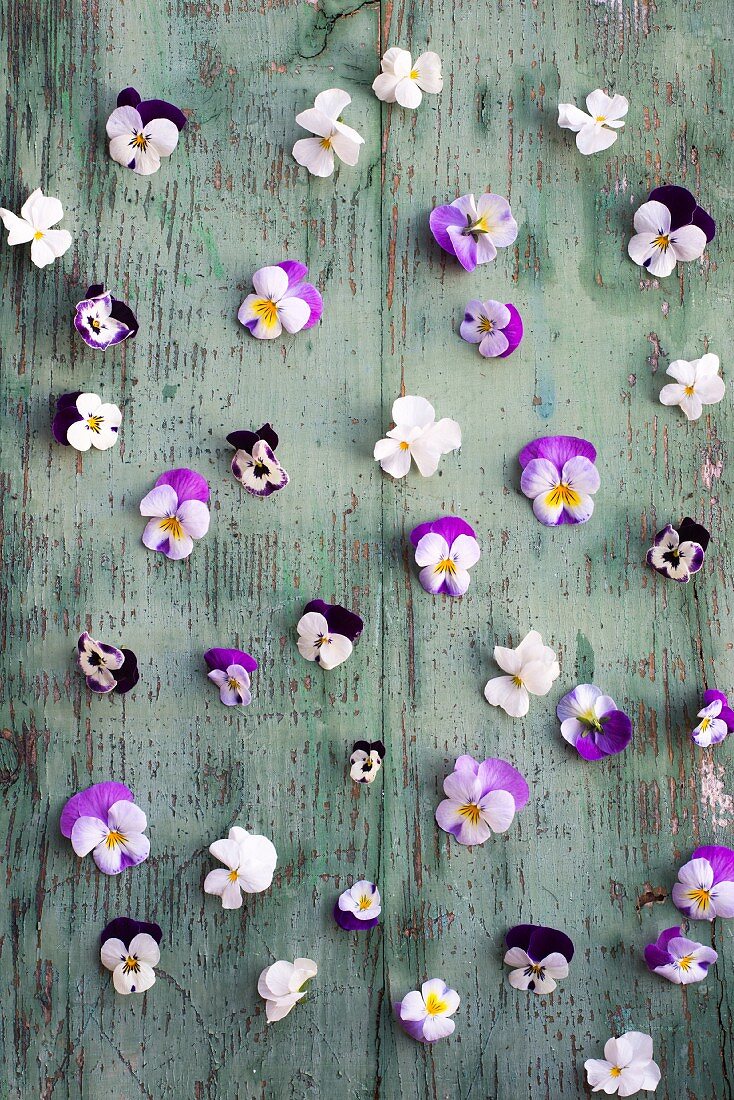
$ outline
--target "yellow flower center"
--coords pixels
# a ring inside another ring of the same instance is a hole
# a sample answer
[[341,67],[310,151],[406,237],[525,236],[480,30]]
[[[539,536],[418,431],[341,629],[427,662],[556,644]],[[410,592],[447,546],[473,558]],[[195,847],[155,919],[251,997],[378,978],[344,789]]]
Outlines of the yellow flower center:
[[103,418],[97,415],[92,415],[87,418],[86,422],[89,429],[94,433],[99,434],[103,422]]
[[237,882],[238,878],[238,869],[234,869],[229,872],[228,877],[229,882],[233,883]]
[[135,135],[131,143],[132,146],[145,151],[148,145],[148,141],[144,132],[141,131]]
[[654,238],[652,243],[662,251],[665,253],[670,245],[670,234],[661,234]]
[[399,447],[401,451],[407,451],[409,450],[410,444],[409,443],[405,441],[401,441]]
[[332,136],[321,137],[320,143],[320,147],[325,150],[330,150],[332,147]]
[[545,503],[548,507],[569,506],[577,507],[581,501],[581,496],[566,483],[561,483],[547,494]]
[[277,321],[278,315],[277,304],[270,299],[263,298],[255,301],[253,305],[253,309],[255,313],[267,327],[274,327]]
[[239,689],[240,685],[239,681],[233,677],[228,677],[228,685],[230,689],[237,690]]
[[482,316],[479,323],[479,328],[480,332],[489,333],[493,331],[493,322],[487,318]]
[[125,835],[116,830],[111,830],[108,834],[105,840],[105,846],[110,849],[113,849],[122,844],[125,843],[126,839]]
[[691,901],[704,911],[710,907],[710,890],[703,888],[699,888],[697,889],[692,889],[688,891],[688,896]]
[[514,686],[519,688],[523,686],[523,682],[519,675],[514,675],[512,678],[512,682]]
[[138,960],[133,956],[128,956],[125,961],[123,968],[123,973],[138,973],[140,970],[140,965]]
[[613,1066],[610,1070],[610,1076],[614,1078],[619,1078],[622,1073],[622,1069],[617,1066]]
[[416,69],[412,69],[409,75],[410,79],[415,80],[417,80],[419,76],[419,71]]
[[594,120],[598,123],[604,123],[606,120],[605,116],[596,116]]
[[693,963],[693,956],[688,955],[679,959],[677,964],[679,968],[685,972],[687,972],[690,968]]
[[360,898],[359,903],[359,911],[365,911],[370,909],[372,904],[372,900],[368,895],[363,894]]
[[472,826],[476,826],[480,819],[480,809],[478,805],[470,802],[459,807],[458,811],[459,815],[465,818]]
[[184,534],[183,526],[176,516],[172,516],[161,520],[160,526],[161,530],[171,535],[174,540],[179,540],[183,538]]
[[99,320],[95,317],[90,322],[90,326],[95,333],[101,331],[101,324]]
[[34,240],[38,240],[42,239],[44,235],[42,231],[40,230],[36,230],[34,234]]
[[701,721],[699,728],[702,733],[707,730],[711,723],[711,719],[707,717]]
[[447,558],[437,563],[433,570],[438,574],[444,573],[452,576],[456,574],[457,570],[455,563],[449,558]]
[[439,998],[435,993],[430,993],[425,1002],[427,1012],[431,1017],[445,1013],[447,1009],[447,1003]]
[[692,396],[694,393],[694,387],[689,385],[685,387],[684,392],[686,396]]

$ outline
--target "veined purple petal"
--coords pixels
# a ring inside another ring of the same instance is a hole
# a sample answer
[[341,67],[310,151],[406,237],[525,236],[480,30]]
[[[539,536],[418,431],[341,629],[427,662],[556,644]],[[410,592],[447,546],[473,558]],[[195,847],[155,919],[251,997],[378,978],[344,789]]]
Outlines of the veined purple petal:
[[160,945],[162,938],[162,930],[158,924],[140,921],[129,917],[119,917],[112,920],[101,933],[100,941],[102,945],[110,939],[119,939],[127,948],[137,934],[148,934]]
[[574,746],[581,757],[589,761],[597,761],[603,759],[605,755],[597,745],[593,731],[579,737],[575,741]]
[[582,456],[587,458],[594,464],[597,456],[596,450],[590,442],[580,437],[558,435],[539,438],[526,445],[521,451],[518,457],[521,467],[525,468],[531,460],[538,458],[546,458],[555,465],[560,473],[565,463],[576,456]]
[[408,1020],[404,1020],[401,1014],[402,1002],[393,1002],[393,1010],[403,1030],[411,1037],[417,1041],[422,1042],[427,1042],[423,1033],[423,1021]]
[[136,317],[132,310],[127,304],[112,296],[112,304],[111,317],[127,327],[129,331],[125,339],[129,339],[134,338],[139,330],[139,325]]
[[250,674],[258,669],[258,662],[248,653],[239,649],[223,648],[211,648],[204,653],[204,659],[210,670],[216,670],[226,671],[230,665],[238,664]]
[[353,643],[362,633],[364,626],[362,618],[341,605],[335,604],[329,604],[322,600],[316,599],[308,603],[304,610],[304,615],[313,612],[319,613],[326,618],[330,631],[348,638]]
[[522,810],[529,798],[529,786],[520,772],[504,760],[497,758],[488,758],[479,765],[477,776],[482,786],[482,796],[493,790],[504,790],[511,794],[515,802],[516,813]]
[[137,109],[145,126],[155,119],[166,119],[172,122],[179,131],[183,130],[187,122],[186,115],[178,108],[172,104],[162,100],[142,101],[137,105]]
[[605,755],[614,755],[623,751],[630,743],[632,736],[632,724],[630,719],[623,711],[615,710],[607,713],[602,724],[602,731],[594,734],[596,745]]
[[123,784],[112,781],[102,783],[95,784],[71,797],[65,805],[61,813],[60,824],[61,834],[69,838],[74,824],[79,817],[94,817],[107,822],[109,808],[119,801],[134,801],[134,797],[131,791]]
[[477,242],[473,235],[463,233],[463,229],[450,225],[447,229],[447,234],[452,244],[453,253],[466,271],[471,272],[475,270],[479,263]]
[[466,521],[456,516],[446,516],[417,526],[410,532],[410,541],[415,548],[423,536],[429,533],[434,533],[442,536],[450,547],[455,539],[462,533],[476,539],[476,532]]
[[166,472],[157,479],[156,486],[163,485],[169,485],[177,493],[179,504],[187,500],[198,500],[204,503],[208,503],[210,494],[207,481],[202,475],[188,468],[178,468]]
[[141,97],[135,88],[131,87],[127,87],[120,92],[117,98],[117,107],[129,106],[137,109],[141,101]]
[[720,720],[725,722],[729,732],[734,732],[734,710],[729,706],[727,696],[723,693],[715,689],[709,689],[704,692],[703,699],[704,707],[715,701],[722,701],[722,708],[718,716]]
[[310,314],[308,319],[303,327],[302,331],[309,329],[317,324],[321,318],[323,313],[323,300],[321,295],[317,288],[312,284],[308,283],[302,283],[298,289],[296,296],[302,299],[309,306]]
[[508,310],[510,311],[511,317],[509,324],[502,329],[503,334],[508,341],[508,348],[497,357],[499,358],[506,358],[518,347],[522,340],[524,332],[522,319],[520,314],[516,307],[510,303],[505,303]]
[[299,287],[299,284],[303,283],[308,275],[308,267],[303,263],[299,261],[286,260],[281,262],[276,265],[283,269],[288,277],[288,291],[292,291]]
[[431,213],[429,219],[429,225],[432,233],[439,246],[451,255],[456,255],[453,243],[448,233],[448,226],[465,227],[467,223],[466,216],[458,209],[450,204],[436,207]]
[[708,860],[713,870],[713,883],[728,881],[734,882],[734,850],[725,846],[703,846],[698,848],[692,853],[691,860],[700,858]]
[[365,920],[361,920],[349,911],[341,910],[337,902],[334,907],[333,914],[336,923],[343,929],[349,931],[361,931],[370,929],[376,927],[379,923],[379,916]]
[[120,669],[115,671],[114,675],[116,682],[115,691],[119,694],[125,694],[129,691],[138,683],[140,679],[136,654],[131,650],[127,649],[123,649],[124,661]]
[[680,543],[688,541],[699,544],[705,553],[708,547],[710,539],[710,533],[704,526],[698,523],[690,517],[685,517],[679,525],[677,529],[679,537]]

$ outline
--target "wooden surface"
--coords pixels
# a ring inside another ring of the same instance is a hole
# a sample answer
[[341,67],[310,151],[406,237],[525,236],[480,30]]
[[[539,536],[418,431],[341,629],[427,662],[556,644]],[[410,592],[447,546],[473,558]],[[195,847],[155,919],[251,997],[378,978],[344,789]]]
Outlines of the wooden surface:
[[[614,1031],[649,1030],[663,1074],[660,1100],[725,1100],[732,1097],[732,924],[694,926],[721,954],[707,981],[684,992],[648,974],[640,952],[678,916],[671,902],[636,911],[646,883],[668,890],[695,843],[732,842],[731,741],[702,752],[687,740],[704,686],[733,689],[730,470],[732,392],[695,425],[657,402],[668,361],[717,351],[726,377],[731,339],[731,28],[725,0],[612,0],[256,3],[252,0],[5,0],[2,28],[8,125],[3,142],[3,204],[17,210],[35,185],[62,199],[75,247],[51,269],[34,270],[26,248],[2,249],[2,554],[4,901],[0,913],[4,1062],[0,1094],[13,1100],[345,1097],[552,1100],[587,1096],[582,1065]],[[470,852],[436,829],[433,816],[445,774],[461,752],[506,757],[528,777],[532,800],[509,832]],[[580,528],[541,529],[520,492],[516,453],[531,437],[577,431],[597,443],[602,484],[592,522]],[[70,793],[109,776],[129,783],[149,817],[150,860],[110,880],[59,836],[58,813]],[[654,184],[669,181],[693,188],[720,225],[706,258],[657,285],[625,255],[633,212]],[[465,445],[430,480],[389,481],[370,458],[402,385],[461,422]],[[212,482],[212,529],[187,562],[170,562],[143,549],[138,503],[164,469],[189,463]],[[305,258],[325,297],[323,324],[299,337],[258,344],[237,323],[236,310],[261,264]],[[426,223],[432,205],[489,188],[509,197],[521,229],[515,246],[470,277],[435,247]],[[125,85],[183,106],[191,119],[173,158],[146,180],[109,160],[103,127]],[[420,589],[406,538],[412,525],[454,511],[475,525],[484,551],[464,600],[433,599]],[[280,856],[274,888],[231,913],[202,892],[209,843],[236,823],[272,836]],[[488,707],[482,696],[495,643],[515,642],[533,627],[558,649],[563,676],[522,722]],[[555,702],[579,681],[596,681],[635,717],[634,744],[620,758],[586,765],[560,739]],[[358,166],[316,181],[291,159],[296,113],[335,84],[354,97],[346,117],[367,139]],[[515,993],[506,982],[501,939],[517,921],[558,923],[578,945],[569,978],[547,999]],[[157,985],[145,998],[119,998],[98,961],[98,934],[108,919],[123,913],[159,921],[165,931]],[[348,664],[328,675],[299,658],[293,629],[305,602],[321,595],[362,613],[367,628]],[[125,405],[120,446],[82,457],[51,442],[52,398],[82,387]],[[387,44],[437,50],[445,63],[446,89],[413,114],[379,104],[369,89]],[[248,498],[230,476],[225,433],[272,420],[292,485],[264,503]],[[628,126],[610,152],[584,159],[555,121],[558,99],[579,101],[598,85],[630,96]],[[389,1003],[429,976],[443,976],[463,998],[454,1037],[425,1050],[396,1029]],[[688,513],[709,524],[714,537],[702,575],[687,588],[662,581],[642,564],[652,533]],[[104,355],[84,347],[70,321],[88,283],[100,279],[137,309],[138,339]],[[139,653],[142,683],[126,698],[92,698],[73,662],[74,641],[82,628]],[[527,338],[511,360],[485,362],[456,333],[470,297],[510,299],[523,311]],[[255,978],[269,961],[309,954],[321,967],[307,1000],[283,1023],[267,1027]],[[204,674],[203,649],[237,643],[260,659],[254,704],[241,714],[224,709]],[[384,904],[381,929],[359,936],[338,932],[329,910],[352,876],[376,879]],[[383,736],[389,755],[372,789],[355,789],[346,772],[352,741]]]

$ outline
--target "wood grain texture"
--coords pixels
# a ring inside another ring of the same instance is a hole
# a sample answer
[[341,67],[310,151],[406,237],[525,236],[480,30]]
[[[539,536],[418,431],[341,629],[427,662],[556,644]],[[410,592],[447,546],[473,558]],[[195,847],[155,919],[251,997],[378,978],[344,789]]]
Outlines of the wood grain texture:
[[[636,911],[646,883],[668,889],[696,843],[732,842],[731,744],[701,752],[687,740],[703,686],[734,689],[730,531],[731,393],[695,425],[656,400],[668,361],[717,351],[727,374],[731,305],[731,28],[725,0],[539,0],[256,3],[252,0],[4,0],[1,31],[6,73],[3,204],[17,210],[35,185],[62,198],[75,247],[51,269],[33,270],[26,249],[2,247],[2,736],[0,750],[6,903],[0,914],[4,1066],[0,1096],[18,1100],[177,1098],[557,1100],[587,1095],[582,1066],[613,1032],[635,1028],[653,1034],[664,1100],[731,1100],[732,928],[694,926],[721,954],[707,981],[684,992],[647,974],[641,949],[677,917],[671,902]],[[506,757],[528,776],[532,799],[509,833],[469,852],[438,831],[432,818],[444,776],[460,752]],[[71,792],[110,776],[129,783],[149,817],[152,858],[114,880],[75,858],[58,831],[58,813]],[[520,492],[516,453],[528,439],[553,432],[582,433],[597,443],[602,484],[593,521],[578,529],[542,530]],[[717,217],[720,232],[704,258],[658,285],[625,256],[633,212],[657,182],[685,183]],[[306,259],[326,299],[323,323],[310,333],[264,345],[247,337],[235,318],[256,267],[288,257]],[[465,445],[430,479],[384,480],[370,457],[402,386],[461,422]],[[186,563],[169,562],[143,549],[138,502],[166,467],[194,466],[213,485],[213,528]],[[426,221],[434,204],[488,188],[509,196],[521,229],[515,246],[469,277],[434,246]],[[108,160],[103,125],[125,85],[182,105],[191,118],[178,149],[157,175],[143,180]],[[412,525],[450,510],[476,526],[484,551],[463,601],[432,599],[419,588],[406,539]],[[575,759],[558,734],[554,703],[577,682],[596,681],[635,717],[635,742],[624,755],[594,767]],[[232,914],[202,893],[210,842],[236,823],[268,834],[280,852],[275,887]],[[367,137],[358,166],[319,182],[292,161],[296,113],[334,84],[353,94],[347,120]],[[514,642],[533,627],[558,649],[563,677],[521,722],[484,703],[493,644]],[[570,976],[549,999],[521,996],[507,986],[502,961],[504,931],[519,920],[561,924],[578,944]],[[165,932],[158,984],[145,998],[119,998],[98,962],[98,934],[109,918],[125,913],[159,920]],[[124,404],[123,436],[114,451],[78,457],[50,440],[52,396],[84,387]],[[367,627],[349,663],[327,676],[300,659],[293,632],[304,602],[318,595],[360,610]],[[388,44],[435,49],[445,61],[445,91],[411,114],[379,104],[369,88]],[[271,419],[293,484],[266,502],[252,501],[230,477],[225,433]],[[597,85],[626,93],[633,103],[624,134],[609,152],[585,159],[555,123],[558,98],[580,100]],[[389,1003],[429,976],[442,975],[463,997],[454,1038],[425,1050],[395,1028]],[[687,512],[710,525],[714,538],[702,575],[685,589],[661,581],[642,564],[652,533]],[[84,347],[70,321],[88,282],[101,278],[135,307],[142,327],[137,340],[103,356]],[[469,297],[512,299],[526,318],[526,341],[510,360],[485,363],[456,333]],[[81,628],[137,651],[143,680],[126,698],[91,698],[73,663],[73,644]],[[286,1022],[268,1028],[254,984],[264,964],[304,953],[321,966],[309,997]],[[260,659],[255,703],[241,715],[227,712],[206,680],[201,654],[211,644],[241,644]],[[337,892],[363,874],[378,881],[385,904],[382,928],[362,937],[337,933],[329,913]],[[345,768],[353,739],[383,736],[389,756],[373,788],[355,791]]]

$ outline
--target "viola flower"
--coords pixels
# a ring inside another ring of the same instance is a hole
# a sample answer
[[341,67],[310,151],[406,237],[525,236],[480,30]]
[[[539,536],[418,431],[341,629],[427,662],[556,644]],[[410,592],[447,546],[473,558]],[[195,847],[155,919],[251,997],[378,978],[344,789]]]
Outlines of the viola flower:
[[296,123],[316,136],[298,140],[291,151],[295,160],[312,174],[319,177],[329,177],[334,171],[334,153],[348,166],[356,165],[364,138],[355,130],[343,123],[341,119],[342,112],[351,102],[351,97],[342,89],[334,88],[321,92],[316,98],[313,107],[296,115]]
[[378,441],[374,448],[374,457],[380,464],[382,469],[396,479],[407,475],[413,460],[422,476],[431,476],[436,472],[441,456],[459,448],[461,444],[461,431],[457,422],[446,417],[436,422],[434,408],[424,397],[406,396],[395,400],[392,407],[392,417],[395,427],[387,431],[387,437]]
[[660,1069],[652,1059],[653,1049],[652,1039],[648,1034],[637,1032],[626,1032],[618,1038],[609,1038],[604,1047],[605,1059],[590,1059],[584,1062],[588,1082],[594,1092],[603,1092],[607,1095],[618,1095],[624,1097],[635,1095],[640,1091],[655,1091],[661,1078]]
[[647,201],[638,209],[634,217],[635,234],[627,245],[630,259],[656,277],[666,277],[672,273],[678,261],[690,261],[698,259],[702,256],[706,246],[715,236],[717,225],[708,213],[698,206],[694,197],[686,188],[667,185],[653,189]]
[[72,847],[78,856],[83,857],[91,852],[98,868],[105,874],[116,875],[127,868],[137,866],[149,857],[150,843],[145,833],[147,822],[145,813],[135,804],[132,792],[123,784],[111,781],[93,785],[68,799],[61,813],[60,828],[62,835],[71,839]]
[[220,688],[220,701],[227,706],[248,706],[252,699],[250,687],[250,674],[258,669],[258,662],[250,655],[242,650],[221,648],[213,648],[205,651],[204,658],[210,670],[207,677]]
[[57,400],[56,411],[52,423],[52,433],[57,442],[83,452],[93,447],[100,450],[110,449],[117,441],[122,414],[118,406],[110,403],[104,403],[97,394],[75,391],[60,396]]
[[112,971],[114,988],[119,994],[143,993],[155,983],[154,968],[160,960],[159,944],[162,938],[162,930],[157,924],[139,921],[128,917],[119,917],[110,922],[101,934],[101,962],[107,969]]
[[525,446],[518,457],[522,468],[521,489],[524,495],[533,501],[533,510],[536,517],[544,526],[586,523],[594,511],[593,495],[600,487],[600,477],[595,465],[596,451],[591,443],[579,437],[567,436],[541,437]]
[[61,202],[56,198],[45,196],[40,188],[33,191],[22,207],[19,217],[6,208],[0,208],[0,218],[8,232],[7,242],[9,246],[31,242],[31,259],[35,266],[41,268],[51,264],[68,250],[72,242],[71,234],[65,230],[55,230],[51,228],[63,218],[63,208]]
[[467,305],[464,318],[460,327],[460,336],[467,342],[479,345],[479,354],[486,358],[507,357],[519,346],[523,337],[523,325],[521,316],[512,303],[503,304],[494,300],[481,301],[472,299]]
[[123,90],[117,97],[117,107],[107,120],[106,131],[110,139],[109,152],[113,160],[141,175],[149,175],[157,172],[161,164],[161,157],[168,157],[174,150],[187,120],[182,111],[170,103],[160,100],[142,101],[138,91],[130,87]]
[[88,288],[85,299],[77,303],[74,325],[86,344],[95,349],[104,350],[135,336],[139,329],[138,322],[130,307],[105,290],[103,284],[94,284]]
[[401,48],[393,47],[387,50],[381,61],[382,73],[373,81],[372,88],[379,100],[391,103],[397,102],[401,107],[415,109],[421,104],[423,91],[430,93],[440,93],[443,87],[440,57],[432,51],[420,55],[413,64],[411,53]]
[[622,752],[630,743],[632,735],[632,724],[630,718],[616,707],[615,701],[594,685],[584,684],[577,687],[561,699],[557,707],[557,715],[561,723],[561,734],[585,760],[599,760]]
[[77,654],[79,666],[86,679],[87,685],[94,693],[105,694],[115,691],[119,694],[125,694],[139,682],[139,675],[136,655],[129,649],[123,649],[94,640],[86,630],[80,636],[77,643]]
[[306,996],[305,983],[316,975],[318,971],[317,965],[313,960],[305,958],[296,958],[293,963],[284,960],[280,960],[265,968],[261,973],[258,980],[258,993],[266,1000],[266,1017],[268,1023],[275,1022],[287,1016],[298,1001]]
[[734,917],[734,850],[724,846],[702,846],[693,851],[690,861],[680,868],[677,883],[673,886],[672,901],[689,919],[713,921],[717,917],[727,918]]
[[382,741],[370,742],[363,740],[358,740],[354,744],[352,753],[350,757],[350,777],[357,783],[371,784],[374,780],[382,765],[386,750]]
[[480,550],[474,529],[460,517],[448,516],[426,523],[420,524],[411,531],[410,540],[415,549],[415,562],[421,568],[419,579],[424,589],[433,594],[444,593],[452,597],[463,596],[468,589],[470,581],[469,569],[479,560]]
[[491,678],[485,687],[484,694],[490,705],[499,706],[513,717],[522,717],[529,711],[529,695],[543,696],[548,694],[554,681],[560,676],[560,668],[554,651],[543,644],[541,635],[536,631],[530,631],[515,649],[494,646],[494,660],[507,675]]
[[717,961],[718,955],[716,951],[684,936],[680,927],[674,926],[662,932],[655,943],[647,945],[644,950],[644,955],[647,966],[653,972],[675,984],[687,985],[699,982],[706,978],[709,966]]
[[493,834],[507,831],[517,813],[523,809],[529,799],[529,788],[523,776],[513,767],[502,759],[488,758],[480,763],[468,754],[457,758],[453,771],[444,781],[443,788],[447,797],[437,807],[435,817],[440,828],[454,836],[460,844],[469,846],[483,843]]
[[677,360],[671,363],[665,373],[676,379],[676,383],[667,384],[661,389],[659,397],[661,403],[667,406],[678,405],[689,420],[696,420],[701,416],[704,406],[712,405],[721,401],[725,392],[725,383],[719,375],[719,356],[709,353],[694,361]]
[[256,339],[274,339],[281,335],[283,329],[292,334],[308,329],[317,324],[323,314],[323,299],[315,286],[305,281],[309,269],[304,263],[288,260],[275,265],[261,268],[252,277],[255,293],[247,296],[238,312],[238,320]]
[[556,987],[557,979],[565,978],[569,971],[569,965],[574,953],[574,945],[566,934],[550,927],[531,925],[518,925],[509,930],[505,938],[507,950],[504,959],[505,964],[515,968],[508,975],[509,984],[517,990],[529,990],[539,995],[552,992]]
[[425,1043],[431,1043],[449,1035],[455,1030],[455,1023],[451,1018],[459,1007],[460,999],[456,991],[448,987],[442,979],[430,979],[422,984],[420,991],[413,991],[407,994],[401,1002],[394,1002],[393,1009],[401,1026],[412,1038]]
[[576,146],[582,154],[589,155],[609,148],[618,138],[617,130],[623,128],[625,124],[624,120],[629,108],[628,100],[624,96],[617,94],[610,98],[602,89],[597,89],[587,96],[586,103],[588,114],[577,108],[573,103],[559,103],[558,125],[576,132]]
[[209,498],[209,489],[206,478],[189,468],[179,468],[167,472],[159,477],[153,490],[144,497],[140,504],[140,511],[143,516],[154,517],[147,524],[142,537],[143,544],[150,549],[163,553],[172,560],[179,560],[189,556],[193,549],[194,541],[203,537],[209,529],[210,517],[207,505]]
[[334,907],[333,916],[340,928],[349,931],[368,930],[378,925],[381,911],[381,900],[379,891],[374,883],[364,880],[360,880],[340,895]]
[[701,570],[710,538],[708,530],[687,516],[676,529],[670,523],[656,535],[653,546],[647,551],[646,562],[657,572],[663,576],[681,583],[687,583],[692,575]]
[[518,228],[507,199],[489,192],[481,195],[476,202],[473,194],[463,196],[446,205],[439,206],[431,213],[429,221],[431,232],[441,248],[458,259],[464,269],[471,272],[479,265],[495,260],[498,247],[507,247],[516,240]]
[[236,909],[242,906],[242,893],[258,893],[267,890],[271,885],[277,860],[277,852],[271,841],[264,836],[250,833],[235,825],[229,831],[228,838],[215,841],[209,846],[209,852],[224,865],[226,869],[216,869],[207,874],[204,884],[204,892],[221,897],[223,909]]
[[251,495],[264,498],[285,487],[289,481],[289,476],[277,459],[274,453],[279,441],[277,435],[268,422],[255,431],[241,430],[230,433],[226,438],[228,443],[237,449],[231,465],[233,475]]
[[723,741],[729,732],[734,732],[734,711],[730,708],[726,694],[714,689],[705,690],[703,697],[704,707],[697,715],[702,720],[691,734],[691,740],[701,747],[709,747]]
[[360,616],[337,604],[329,604],[319,599],[308,602],[303,615],[297,625],[298,640],[297,645],[299,651],[306,660],[318,662],[322,668],[329,670],[335,668],[349,657],[353,648],[353,642],[361,635],[364,624]]

